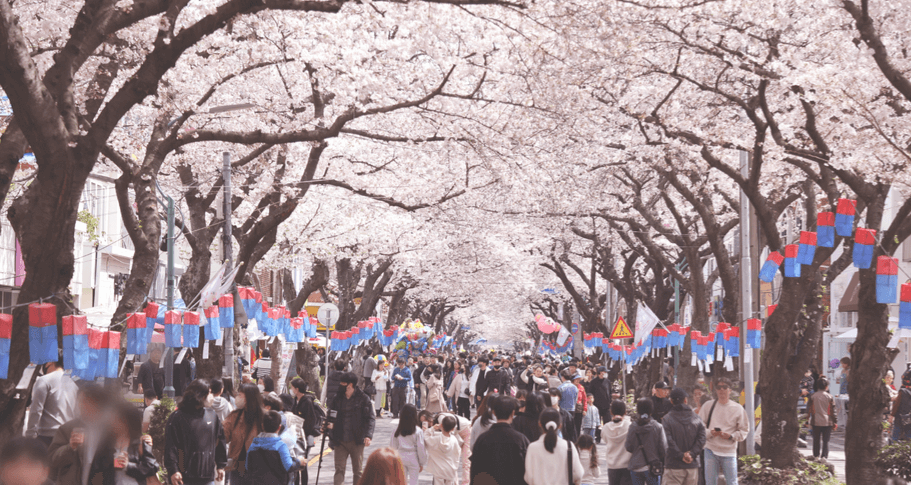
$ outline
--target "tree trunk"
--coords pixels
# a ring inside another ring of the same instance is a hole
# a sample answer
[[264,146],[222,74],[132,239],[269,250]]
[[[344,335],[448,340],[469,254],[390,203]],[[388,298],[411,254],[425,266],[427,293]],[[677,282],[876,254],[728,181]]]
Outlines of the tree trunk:
[[[68,288],[74,272],[75,225],[78,205],[88,174],[87,164],[78,164],[70,160],[66,170],[39,169],[35,179],[22,197],[14,201],[8,212],[8,218],[11,222],[21,246],[26,273],[18,298],[20,304],[44,299],[57,305],[58,315],[76,313]],[[0,445],[22,434],[27,399],[31,392],[31,385],[17,398],[15,388],[30,360],[28,342],[28,307],[22,306],[13,310],[13,324],[11,341],[17,343],[11,347],[8,379],[0,381]],[[97,159],[96,153],[77,157],[84,160]],[[62,346],[62,330],[58,323],[58,344]]]
[[319,379],[319,369],[317,361],[318,356],[311,346],[306,343],[300,343],[295,351],[296,370],[297,374],[306,382],[309,390],[318,396],[321,395],[321,387]]

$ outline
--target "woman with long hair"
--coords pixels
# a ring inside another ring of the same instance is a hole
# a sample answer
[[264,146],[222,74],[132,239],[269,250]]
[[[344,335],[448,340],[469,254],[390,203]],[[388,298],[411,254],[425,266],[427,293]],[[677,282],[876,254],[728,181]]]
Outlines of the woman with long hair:
[[205,406],[211,403],[212,397],[208,382],[198,379],[191,382],[185,389],[182,400],[175,411],[169,417],[166,425],[164,462],[171,483],[198,484],[224,480],[224,473],[227,461],[224,431],[221,423],[215,411]]
[[400,411],[398,427],[390,441],[390,447],[398,452],[410,485],[418,485],[418,477],[427,461],[427,456],[423,434],[420,429],[417,408],[412,404],[405,404]]
[[595,444],[594,437],[588,434],[584,434],[579,436],[577,444],[582,464],[585,471],[582,480],[582,485],[593,485],[596,478],[600,477],[601,473],[597,451]]
[[666,436],[662,426],[652,418],[654,407],[652,400],[648,398],[640,398],[637,402],[637,420],[632,423],[627,434],[625,445],[626,450],[632,454],[628,466],[631,476],[633,485],[660,485],[661,476],[653,473],[651,465],[659,463],[663,466],[665,462],[667,446]]
[[232,408],[235,408],[235,392],[233,379],[229,378],[222,379],[223,384],[223,388],[222,397],[229,401]]
[[490,404],[498,397],[498,393],[491,393],[484,397],[478,407],[476,415],[472,422],[471,443],[471,448],[473,449],[478,437],[488,430],[492,425],[496,423],[496,419],[493,414]]
[[230,449],[228,470],[230,475],[230,484],[235,485],[244,485],[250,482],[244,478],[246,468],[246,453],[252,444],[253,440],[262,430],[262,422],[264,414],[262,396],[257,385],[251,384],[242,384],[235,399],[237,409],[228,415],[225,421],[225,432]]
[[431,412],[436,413],[434,414],[448,411],[443,392],[443,382],[441,372],[441,368],[439,364],[433,364],[426,368],[423,375],[423,380],[424,384],[427,388],[427,402],[424,407]]
[[395,449],[386,447],[375,450],[368,458],[358,485],[406,485],[405,472],[402,460],[399,454]]
[[[572,484],[579,485],[584,475],[584,470],[579,453],[574,444],[565,439],[559,439],[558,435],[560,430],[564,425],[560,412],[553,408],[547,408],[541,414],[539,421],[543,434],[540,438],[528,446],[525,463],[525,482],[529,485],[550,485],[560,483],[567,483],[569,472],[569,463],[571,460],[571,467]],[[573,426],[570,421],[566,426]]]
[[[452,377],[448,386],[446,394],[452,404],[452,409],[456,411],[458,415],[470,419],[470,401],[466,395],[462,392],[463,384],[463,380],[469,380],[464,372],[464,368],[461,361],[455,361],[453,364]],[[464,396],[464,403],[461,401]]]
[[525,397],[525,405],[523,410],[517,413],[512,422],[512,427],[527,437],[530,443],[536,441],[540,436],[542,432],[539,423],[540,416],[545,407],[543,394],[539,392],[528,393]]
[[133,404],[122,401],[115,403],[108,433],[99,444],[90,466],[89,476],[103,484],[126,484],[133,483],[144,484],[148,478],[157,474],[158,464],[152,452],[152,441],[149,435],[142,436],[142,413]]

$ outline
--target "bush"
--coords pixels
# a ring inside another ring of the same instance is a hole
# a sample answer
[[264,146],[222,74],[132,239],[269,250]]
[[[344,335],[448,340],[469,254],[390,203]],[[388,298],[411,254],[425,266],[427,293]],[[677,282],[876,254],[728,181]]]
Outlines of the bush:
[[821,463],[799,458],[794,468],[784,469],[772,468],[767,460],[763,460],[757,455],[748,455],[739,457],[740,463],[738,474],[738,481],[743,485],[839,485],[839,481],[835,478],[826,465]]
[[901,441],[894,444],[883,447],[879,452],[874,466],[883,474],[888,476],[899,477],[905,480],[911,480],[911,441]]
[[153,453],[159,465],[159,479],[164,478],[163,470],[164,468],[164,460],[165,432],[168,419],[176,407],[175,401],[165,396],[154,409],[151,419],[148,431],[152,438],[153,442]]

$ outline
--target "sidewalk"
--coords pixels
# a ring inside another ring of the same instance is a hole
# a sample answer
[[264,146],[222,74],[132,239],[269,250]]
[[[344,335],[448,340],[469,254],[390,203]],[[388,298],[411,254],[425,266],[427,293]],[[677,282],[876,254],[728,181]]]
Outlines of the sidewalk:
[[[828,461],[835,466],[836,476],[839,481],[845,482],[845,454],[844,450],[845,440],[845,433],[844,428],[840,427],[837,431],[832,432],[829,443],[829,452]],[[808,433],[807,440],[807,448],[798,448],[799,452],[804,456],[808,457],[812,457],[813,451],[813,446],[812,435]]]

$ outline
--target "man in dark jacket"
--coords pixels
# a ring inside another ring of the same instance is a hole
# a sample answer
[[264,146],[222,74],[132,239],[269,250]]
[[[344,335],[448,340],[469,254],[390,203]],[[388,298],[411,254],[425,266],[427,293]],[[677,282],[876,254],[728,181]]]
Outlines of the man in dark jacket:
[[361,478],[364,448],[370,446],[375,426],[375,414],[369,397],[362,391],[356,388],[358,377],[352,372],[348,372],[341,375],[339,388],[334,399],[330,404],[330,416],[332,411],[336,411],[337,415],[334,424],[329,424],[330,434],[330,443],[335,455],[335,470],[334,481],[335,485],[341,485],[344,481],[348,458],[350,455],[354,477],[353,483],[358,483]]
[[653,403],[653,412],[652,417],[661,424],[664,416],[671,410],[672,406],[668,397],[670,390],[668,385],[663,381],[659,381],[654,385],[653,392],[651,399]]
[[492,404],[493,409],[497,422],[490,427],[488,431],[478,437],[470,457],[471,465],[470,471],[471,483],[475,485],[525,485],[524,477],[525,471],[525,459],[529,441],[526,436],[512,428],[511,424],[518,408],[518,403],[512,396],[499,396]]
[[161,344],[152,344],[149,353],[149,359],[140,366],[138,380],[141,386],[140,394],[149,389],[154,389],[156,395],[159,400],[163,397],[163,393],[165,381],[164,369],[160,366],[163,350],[158,346]]
[[341,376],[344,374],[347,364],[343,359],[334,360],[326,382],[326,403],[332,403],[339,388]]
[[683,389],[675,388],[670,394],[670,400],[673,405],[672,409],[664,418],[662,423],[667,437],[667,451],[665,475],[662,482],[668,485],[697,485],[700,465],[699,458],[705,444],[706,438],[705,427],[701,420],[686,403],[687,394]]
[[490,388],[489,374],[492,372],[488,365],[489,360],[485,357],[481,357],[478,361],[476,373],[477,375],[473,392],[475,403],[479,405],[487,393]]
[[[598,410],[603,424],[610,420],[610,406],[612,402],[607,369],[604,367],[597,367],[597,377],[592,379],[590,387],[592,395],[594,399],[594,405]],[[596,441],[600,444],[600,426],[596,431]]]

